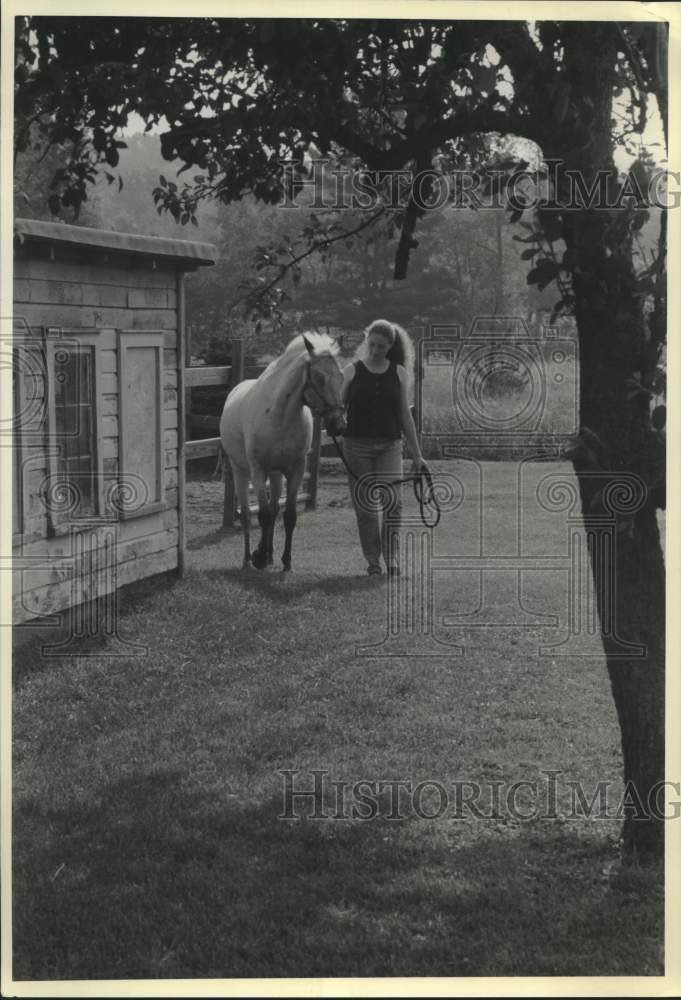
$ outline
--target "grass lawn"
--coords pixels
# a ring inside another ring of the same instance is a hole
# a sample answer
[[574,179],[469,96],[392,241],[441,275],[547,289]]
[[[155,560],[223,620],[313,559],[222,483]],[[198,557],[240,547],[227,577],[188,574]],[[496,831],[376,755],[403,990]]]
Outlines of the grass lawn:
[[[103,645],[81,650],[89,656],[41,656],[46,633],[21,632],[14,658],[14,979],[234,977],[660,975],[663,971],[663,901],[661,872],[616,864],[621,763],[618,725],[597,638],[585,639],[587,655],[539,655],[539,648],[563,639],[568,575],[560,569],[490,574],[483,600],[477,573],[439,568],[434,577],[433,614],[435,637],[465,649],[464,655],[406,655],[357,656],[355,647],[379,642],[386,633],[387,581],[366,577],[345,482],[326,462],[317,511],[299,516],[291,574],[240,570],[242,537],[215,531],[221,516],[221,484],[194,480],[188,484],[189,571],[183,580],[145,581],[122,595],[120,637],[146,646],[146,655],[111,657]],[[566,515],[536,506],[535,484],[556,467],[532,465],[519,480],[512,465],[454,466],[465,485],[466,502],[444,517],[432,540],[436,557],[525,552],[540,555],[565,554]],[[355,792],[339,805],[338,792],[361,780],[423,783],[419,800],[403,787],[399,818],[391,818],[395,791],[376,789],[373,819],[351,818]],[[328,819],[313,819],[311,802],[298,801],[299,818],[283,819],[285,770],[296,769],[296,788],[312,788],[312,769],[328,771],[321,807]],[[581,782],[590,799],[598,782],[610,782],[610,818],[575,816],[569,782]],[[553,808],[540,800],[547,769],[559,772]],[[474,782],[483,789],[476,808],[464,808],[454,790],[470,796]],[[524,782],[511,809],[503,796],[515,782]],[[502,803],[488,810],[486,797],[500,788]],[[447,629],[444,614],[470,616]],[[513,625],[520,596],[523,625]]]

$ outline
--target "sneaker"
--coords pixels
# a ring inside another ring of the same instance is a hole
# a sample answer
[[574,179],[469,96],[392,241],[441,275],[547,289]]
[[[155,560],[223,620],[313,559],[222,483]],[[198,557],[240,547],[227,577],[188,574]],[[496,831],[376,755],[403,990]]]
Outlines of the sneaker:
[[378,576],[382,575],[382,570],[379,564],[370,564],[367,569],[368,575],[373,576]]

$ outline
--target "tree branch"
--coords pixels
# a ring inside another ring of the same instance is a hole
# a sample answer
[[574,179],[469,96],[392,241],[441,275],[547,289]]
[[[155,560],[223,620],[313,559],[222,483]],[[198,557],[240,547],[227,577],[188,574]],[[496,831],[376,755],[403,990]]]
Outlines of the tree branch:
[[437,149],[449,140],[472,134],[495,132],[503,134],[514,134],[536,141],[537,133],[528,116],[495,110],[487,105],[472,110],[464,109],[443,120],[431,124],[412,133],[409,138],[381,154],[381,169],[399,169],[409,162],[419,157],[424,148]]
[[[404,213],[401,234],[395,256],[394,273],[395,280],[402,280],[406,278],[410,253],[418,244],[413,235],[418,220],[425,212],[423,205],[418,205],[414,199],[412,186],[412,192]],[[416,176],[421,171],[427,170],[431,165],[431,153],[429,148],[424,148],[416,162]]]
[[646,121],[646,98],[648,90],[644,81],[640,59],[634,50],[621,25],[617,24],[617,31],[627,55],[630,66],[638,87],[638,96],[635,95],[633,87],[629,86],[629,89],[632,101],[632,106],[638,105],[639,111],[639,121],[636,126],[636,130],[640,132],[644,132]]
[[290,270],[315,252],[326,248],[339,241],[346,239],[359,233],[375,223],[386,211],[386,207],[382,206],[375,214],[352,230],[346,230],[332,237],[327,237],[315,243],[305,251],[283,264],[278,264],[278,272],[272,280],[254,294],[252,289],[237,297],[228,307],[228,312],[241,302],[249,298],[256,302],[261,301],[264,297]]

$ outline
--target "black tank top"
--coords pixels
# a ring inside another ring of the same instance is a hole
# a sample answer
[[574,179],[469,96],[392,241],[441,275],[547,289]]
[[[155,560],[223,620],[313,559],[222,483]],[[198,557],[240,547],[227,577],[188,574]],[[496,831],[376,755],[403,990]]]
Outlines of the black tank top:
[[401,438],[401,386],[395,362],[391,362],[387,370],[381,374],[372,373],[361,360],[355,363],[355,375],[349,387],[346,437],[373,437],[397,440]]

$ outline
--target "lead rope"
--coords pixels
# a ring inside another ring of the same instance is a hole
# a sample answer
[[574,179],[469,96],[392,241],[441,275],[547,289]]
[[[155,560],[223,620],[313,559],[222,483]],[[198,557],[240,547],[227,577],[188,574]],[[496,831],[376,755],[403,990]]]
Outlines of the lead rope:
[[[395,485],[412,482],[415,496],[417,501],[422,522],[425,528],[437,528],[441,518],[441,510],[438,504],[433,480],[429,468],[424,464],[417,474],[390,481],[389,485]],[[356,482],[359,478],[349,465],[335,435],[330,434],[339,456],[348,473]],[[426,517],[426,510],[429,506],[435,509],[434,519],[430,522]]]

